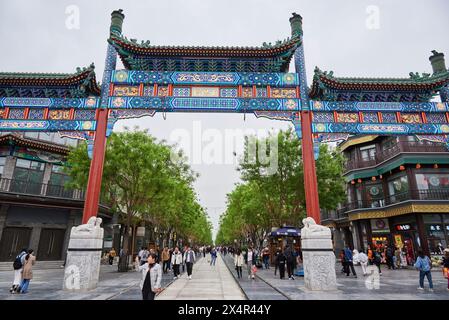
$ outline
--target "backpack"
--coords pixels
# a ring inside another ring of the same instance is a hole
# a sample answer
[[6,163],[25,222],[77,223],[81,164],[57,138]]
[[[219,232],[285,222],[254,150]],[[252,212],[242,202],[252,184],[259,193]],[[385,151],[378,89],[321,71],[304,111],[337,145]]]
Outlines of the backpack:
[[22,268],[22,263],[21,259],[23,255],[21,254],[19,254],[15,259],[13,263],[13,266],[14,270],[18,270]]

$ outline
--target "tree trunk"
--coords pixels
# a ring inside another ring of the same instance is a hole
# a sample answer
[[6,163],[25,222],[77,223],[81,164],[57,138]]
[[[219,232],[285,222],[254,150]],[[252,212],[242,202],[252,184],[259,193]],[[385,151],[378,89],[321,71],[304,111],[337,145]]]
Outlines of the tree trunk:
[[127,272],[128,270],[128,262],[129,242],[129,233],[128,228],[130,227],[125,225],[123,229],[123,243],[122,250],[120,250],[119,257],[118,271],[121,272]]

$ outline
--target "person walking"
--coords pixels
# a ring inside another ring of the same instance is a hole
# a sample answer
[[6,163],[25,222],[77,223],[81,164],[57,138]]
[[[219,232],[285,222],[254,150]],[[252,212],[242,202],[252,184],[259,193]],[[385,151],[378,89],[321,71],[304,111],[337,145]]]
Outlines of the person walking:
[[265,269],[269,269],[270,267],[269,259],[270,257],[270,253],[268,247],[265,247],[263,251],[263,261]]
[[433,285],[431,273],[432,265],[431,261],[429,257],[424,255],[422,249],[418,249],[418,257],[414,265],[415,268],[419,270],[419,285],[418,290],[424,290],[424,277],[427,277],[427,279],[429,283],[429,291],[433,293]]
[[[368,256],[362,251],[360,251],[357,255],[357,260],[360,262],[363,274],[365,277],[367,274]],[[355,255],[354,258],[356,258]],[[356,251],[355,249],[354,252]]]
[[25,258],[27,254],[27,249],[25,248],[21,250],[21,251],[16,257],[13,263],[14,275],[13,284],[9,291],[11,292],[9,293],[18,293],[19,289],[22,279],[22,273],[25,262]]
[[284,254],[286,259],[287,271],[289,280],[294,280],[293,274],[295,259],[293,252],[290,246],[287,246],[287,247]]
[[184,254],[184,259],[183,259],[187,269],[187,272],[189,280],[193,279],[192,278],[193,262],[194,264],[195,259],[195,255],[194,251],[189,247],[191,246],[187,246],[187,249]]
[[353,263],[353,254],[349,247],[347,246],[344,251],[345,253],[345,270],[346,276],[349,276],[350,271],[349,270],[350,268],[352,273],[355,278],[357,277]]
[[175,248],[172,255],[171,261],[172,267],[173,265],[174,279],[177,279],[180,273],[180,266],[183,262],[183,256],[178,247],[175,247]]
[[234,262],[237,273],[238,278],[242,279],[242,267],[244,262],[244,258],[241,250],[239,249],[237,249],[237,251],[235,255],[234,256]]
[[395,257],[395,264],[397,269],[400,269],[401,267],[401,249],[399,247],[395,247],[394,255]]
[[203,246],[202,250],[203,256],[204,259],[206,256],[206,246]]
[[150,253],[145,247],[142,247],[138,254],[139,257],[140,265],[147,263],[148,257]]
[[160,264],[156,263],[156,258],[157,258],[155,253],[150,253],[147,258],[147,262],[144,264],[138,267],[138,271],[142,271],[142,279],[140,283],[140,287],[142,292],[142,296],[143,300],[154,300],[156,293],[160,292],[161,290],[162,270]]
[[113,261],[116,255],[116,252],[114,248],[112,248],[109,253],[108,256],[109,261],[109,265],[113,265]]
[[449,273],[449,248],[447,248],[443,250],[444,254],[443,259],[443,276],[447,279],[448,283],[447,285],[447,289],[449,292],[449,276],[448,271]]
[[394,251],[392,247],[392,246],[389,245],[386,249],[385,251],[386,261],[388,268],[393,270],[395,269],[394,262]]
[[379,275],[382,275],[381,268],[381,262],[382,258],[380,248],[377,249],[372,251],[373,253],[372,263],[377,266],[379,273]]
[[22,272],[22,280],[19,288],[19,292],[24,294],[28,292],[28,288],[31,280],[33,277],[32,266],[35,264],[36,258],[33,254],[34,250],[30,249],[25,257],[25,261]]
[[169,252],[168,247],[164,247],[163,251],[162,252],[163,271],[163,273],[168,273],[170,257],[170,253]]
[[274,275],[276,276],[278,268],[278,262],[277,264],[279,254],[281,253],[281,248],[277,248],[277,249],[274,256],[275,268]]
[[213,264],[215,267],[215,263],[217,258],[217,251],[215,247],[213,249],[212,247],[211,254],[211,259],[210,263],[211,267]]
[[277,259],[276,264],[279,270],[280,278],[281,280],[285,278],[285,267],[286,261],[287,261],[285,256],[283,252],[281,251],[280,251],[277,257]]
[[247,258],[246,257],[247,265],[248,275],[248,279],[255,279],[255,276],[253,270],[253,265],[255,265],[256,259],[255,253],[252,248],[253,247],[248,247]]

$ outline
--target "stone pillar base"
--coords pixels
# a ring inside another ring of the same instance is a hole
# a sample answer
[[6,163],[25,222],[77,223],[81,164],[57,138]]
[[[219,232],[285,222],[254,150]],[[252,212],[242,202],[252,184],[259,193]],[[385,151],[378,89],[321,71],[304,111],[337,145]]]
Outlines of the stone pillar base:
[[101,222],[101,218],[92,217],[88,223],[76,227],[72,227],[69,243],[65,268],[63,287],[64,290],[73,291],[88,291],[96,288],[98,283],[99,278],[103,239],[104,230],[100,226]]
[[303,220],[305,226],[301,232],[301,242],[303,259],[304,273],[305,288],[309,290],[318,291],[326,291],[337,290],[335,265],[336,261],[331,238],[331,233],[329,228],[315,224],[312,218],[307,218]]

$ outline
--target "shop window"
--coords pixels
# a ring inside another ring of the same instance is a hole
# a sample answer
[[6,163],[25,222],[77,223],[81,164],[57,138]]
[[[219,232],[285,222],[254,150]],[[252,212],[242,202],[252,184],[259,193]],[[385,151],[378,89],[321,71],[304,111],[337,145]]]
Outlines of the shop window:
[[408,199],[408,195],[409,187],[408,179],[406,175],[405,175],[393,179],[388,182],[388,188],[390,196],[390,200],[392,204],[393,203],[403,201]]
[[73,191],[64,186],[69,182],[70,179],[68,175],[64,174],[63,170],[63,166],[52,165],[52,172],[48,183],[47,190],[47,196],[66,197],[71,197]]
[[429,248],[432,255],[442,255],[444,249],[447,245],[444,227],[442,216],[438,214],[424,214],[423,217],[424,226],[426,231],[427,239]]
[[394,147],[397,143],[397,137],[389,137],[391,138],[387,138],[382,144],[382,150],[389,150]]
[[416,174],[416,180],[420,198],[422,200],[433,199],[437,199],[442,200],[449,199],[449,173],[426,173],[422,174]]
[[376,151],[376,146],[374,145],[369,145],[360,148],[360,152],[362,161],[366,161],[373,160],[375,159]]

